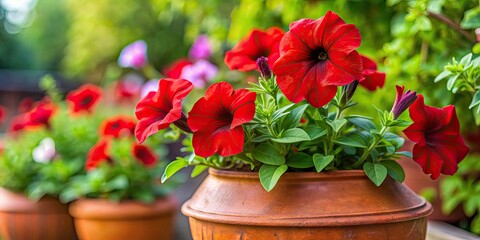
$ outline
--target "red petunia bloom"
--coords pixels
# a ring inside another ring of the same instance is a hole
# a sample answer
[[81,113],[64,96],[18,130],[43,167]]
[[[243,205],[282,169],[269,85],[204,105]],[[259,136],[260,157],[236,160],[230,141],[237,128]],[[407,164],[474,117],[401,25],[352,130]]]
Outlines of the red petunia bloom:
[[164,75],[168,78],[176,79],[180,78],[183,68],[185,67],[194,64],[189,59],[183,58],[176,61],[170,65],[165,68],[163,72],[164,72]]
[[0,107],[0,125],[3,123],[5,118],[7,114],[7,111],[5,107],[1,106]]
[[270,67],[272,67],[274,62],[279,58],[279,44],[285,32],[281,29],[276,27],[272,27],[264,31],[256,29],[251,31],[249,35],[244,39],[237,43],[237,45],[232,49],[226,53],[224,61],[228,67],[232,70],[246,71],[255,70],[257,67],[256,62],[259,57],[267,57]]
[[280,44],[280,57],[275,63],[273,67],[273,71],[277,77],[276,79],[280,89],[290,101],[297,103],[305,99],[313,106],[318,108],[328,103],[335,95],[337,91],[337,86],[345,85],[362,78],[362,63],[361,58],[356,50],[359,46],[361,42],[360,34],[357,28],[352,24],[347,24],[335,13],[328,11],[325,15],[317,20],[307,19],[301,19],[290,24],[290,29],[283,38]]
[[196,155],[206,157],[213,155],[214,153],[218,153],[222,156],[230,156],[242,152],[244,141],[244,134],[242,124],[246,123],[253,119],[255,112],[255,102],[256,94],[245,89],[233,90],[231,84],[224,82],[214,84],[208,88],[204,96],[195,103],[189,114],[188,121],[188,125],[193,132],[193,138],[192,143]]
[[360,81],[360,85],[364,87],[370,91],[375,91],[377,87],[378,88],[382,88],[384,86],[386,77],[385,73],[377,71],[377,65],[374,61],[370,59],[365,56],[361,56],[362,60],[363,69],[362,72],[362,78]]
[[111,136],[117,138],[121,137],[122,136],[131,136],[134,134],[135,126],[136,125],[135,120],[134,120],[129,117],[122,116],[118,116],[106,120],[103,122],[100,128],[100,135],[105,136]]
[[16,116],[11,120],[9,128],[9,131],[16,132],[14,131],[19,131],[25,128],[28,120],[28,116],[24,113]]
[[454,106],[452,105],[443,108],[442,109],[424,105],[423,95],[419,95],[417,100],[410,106],[409,110],[410,116],[414,123],[404,130],[406,136],[415,143],[413,150],[413,160],[418,163],[426,174],[431,174],[431,179],[437,179],[441,173],[449,175],[453,175],[457,170],[458,164],[468,153],[469,149],[465,144],[463,139],[459,132],[459,123]]
[[85,165],[86,170],[89,171],[94,169],[99,166],[102,162],[107,162],[111,163],[112,161],[110,157],[109,157],[107,153],[109,148],[110,143],[108,139],[102,139],[94,145],[89,151],[87,157],[87,159]]
[[136,107],[135,112],[138,122],[135,131],[135,135],[139,142],[141,143],[149,136],[159,131],[159,130],[167,128],[171,124],[182,118],[182,99],[186,97],[193,88],[193,85],[190,81],[182,79],[161,79],[159,82],[158,91],[149,93],[144,98],[140,100]]
[[146,166],[154,166],[157,160],[154,154],[150,149],[145,146],[135,144],[133,147],[133,154],[137,160],[138,160]]
[[20,101],[19,106],[18,108],[20,113],[24,113],[29,111],[34,108],[35,102],[32,98],[26,97]]
[[85,111],[90,112],[93,108],[100,98],[102,94],[102,89],[92,84],[85,84],[77,89],[69,93],[66,99],[70,102],[72,112],[76,113],[81,111]]

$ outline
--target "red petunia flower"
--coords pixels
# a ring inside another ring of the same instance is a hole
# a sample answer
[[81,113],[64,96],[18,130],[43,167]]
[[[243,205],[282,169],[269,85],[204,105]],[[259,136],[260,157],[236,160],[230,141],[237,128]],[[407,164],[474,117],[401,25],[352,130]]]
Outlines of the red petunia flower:
[[237,45],[232,49],[226,53],[224,61],[228,67],[232,70],[246,71],[255,70],[257,67],[256,62],[259,57],[267,57],[270,67],[272,67],[274,62],[279,58],[279,44],[285,32],[281,29],[276,27],[272,27],[264,31],[256,29],[252,30],[246,38],[237,43]]
[[112,136],[116,138],[118,138],[122,136],[131,136],[134,134],[135,126],[136,125],[135,120],[134,120],[129,117],[122,116],[118,116],[106,120],[103,122],[100,128],[100,135],[105,136]]
[[13,132],[23,130],[27,125],[28,117],[26,113],[15,116],[10,122],[9,131]]
[[370,91],[375,91],[377,87],[378,88],[382,88],[384,86],[386,77],[385,73],[377,71],[377,64],[372,60],[366,57],[361,55],[363,68],[362,73],[362,78],[360,81],[360,85],[364,87]]
[[154,154],[150,149],[145,146],[135,144],[133,147],[133,154],[137,160],[138,160],[146,166],[154,166],[157,160]]
[[98,87],[92,84],[85,84],[77,89],[71,92],[67,95],[67,99],[71,105],[72,112],[76,113],[81,111],[85,111],[90,112],[101,97],[102,92],[101,88]]
[[415,143],[413,150],[413,160],[418,163],[426,174],[431,174],[431,179],[437,179],[441,173],[449,175],[453,175],[457,170],[458,164],[468,153],[469,149],[465,144],[463,139],[459,132],[459,122],[453,104],[442,109],[424,105],[423,95],[419,95],[417,100],[410,106],[409,110],[410,116],[414,123],[404,130],[406,136]]
[[7,114],[7,111],[5,107],[1,106],[0,107],[0,125],[3,123]]
[[112,161],[110,157],[109,157],[107,153],[109,148],[110,143],[108,139],[102,139],[94,145],[89,151],[87,157],[87,159],[85,165],[86,170],[89,171],[94,169],[99,166],[102,162],[107,162],[111,163]]
[[185,67],[193,64],[189,59],[183,58],[176,61],[170,65],[165,68],[163,72],[164,72],[164,75],[168,78],[176,79],[180,78],[183,68]]
[[19,104],[19,111],[20,113],[24,113],[29,111],[34,108],[35,102],[32,98],[27,97],[23,99],[22,99]]
[[144,98],[140,100],[136,107],[135,112],[138,122],[135,131],[135,135],[139,142],[141,143],[149,136],[159,131],[159,130],[167,128],[171,124],[182,118],[182,99],[187,96],[189,92],[193,89],[193,85],[190,81],[182,79],[161,79],[159,82],[158,91],[149,93]]
[[335,13],[328,11],[325,15],[317,20],[307,19],[301,19],[290,24],[290,29],[283,38],[280,44],[280,57],[275,63],[273,67],[273,71],[277,77],[276,79],[280,89],[290,101],[297,103],[305,99],[313,106],[318,108],[328,103],[335,95],[337,91],[337,86],[345,85],[362,78],[362,63],[361,58],[356,50],[359,46],[361,42],[360,34],[357,28],[352,24],[347,24]]
[[193,132],[193,138],[192,143],[196,155],[206,157],[213,155],[214,153],[218,153],[222,156],[230,156],[242,152],[244,140],[244,133],[241,125],[248,122],[253,119],[255,112],[255,102],[256,94],[245,89],[233,90],[231,84],[224,82],[214,84],[208,88],[204,96],[195,103],[189,114],[188,121],[188,125]]

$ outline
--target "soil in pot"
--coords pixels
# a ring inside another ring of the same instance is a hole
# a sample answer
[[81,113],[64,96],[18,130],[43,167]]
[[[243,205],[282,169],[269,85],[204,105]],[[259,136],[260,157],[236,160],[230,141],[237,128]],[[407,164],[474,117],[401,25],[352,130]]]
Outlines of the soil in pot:
[[74,219],[79,239],[84,240],[116,240],[120,239],[139,240],[149,239],[168,240],[172,240],[174,229],[174,219],[177,202],[174,197],[166,197],[164,198],[158,198],[153,204],[146,204],[134,201],[124,201],[117,203],[101,199],[84,199],[78,200],[72,203],[69,210]]
[[45,197],[37,201],[30,200],[25,195],[0,188],[0,232],[2,239],[7,240],[61,240],[66,240],[77,239],[76,236],[72,217],[68,214],[68,206],[59,202],[57,198]]
[[426,217],[432,210],[429,203],[401,184],[389,178],[378,188],[360,171],[338,171],[330,173],[285,173],[271,192],[266,192],[261,186],[257,173],[223,171],[210,169],[208,176],[189,201],[183,205],[182,211],[189,219],[193,240],[246,239],[280,240],[293,239],[299,240],[314,239],[318,240],[347,239],[369,240],[373,239],[414,240],[425,239],[427,222]]

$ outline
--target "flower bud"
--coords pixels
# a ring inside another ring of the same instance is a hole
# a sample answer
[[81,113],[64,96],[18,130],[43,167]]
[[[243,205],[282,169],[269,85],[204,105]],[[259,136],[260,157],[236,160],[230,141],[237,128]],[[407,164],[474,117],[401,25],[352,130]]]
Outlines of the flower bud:
[[344,101],[344,103],[347,103],[352,97],[359,83],[360,82],[356,80],[347,85],[343,86],[343,96],[342,101]]
[[480,28],[476,28],[475,33],[477,38],[477,42],[480,42]]
[[173,122],[175,126],[176,126],[180,129],[188,133],[192,133],[192,131],[189,127],[187,122],[187,118],[186,116],[182,111],[180,118],[174,122]]
[[268,58],[263,56],[258,58],[257,57],[256,63],[262,77],[262,78],[266,80],[271,78],[272,76],[271,70],[268,64]]
[[416,92],[408,90],[404,94],[404,86],[399,87],[397,84],[396,89],[397,92],[395,101],[391,111],[394,115],[394,119],[397,119],[405,110],[409,108],[409,107],[417,98]]

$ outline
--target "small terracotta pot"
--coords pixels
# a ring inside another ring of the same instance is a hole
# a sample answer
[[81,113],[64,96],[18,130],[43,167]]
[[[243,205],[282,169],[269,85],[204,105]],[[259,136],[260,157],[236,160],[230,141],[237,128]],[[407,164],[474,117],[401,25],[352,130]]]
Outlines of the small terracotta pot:
[[61,203],[55,198],[49,197],[45,197],[37,201],[30,200],[25,195],[0,188],[0,232],[3,238],[13,240],[17,239],[22,240],[26,239],[33,240],[55,240],[76,239],[75,231],[72,217],[68,214],[68,206]]
[[305,240],[309,239],[322,240],[342,239],[371,240],[391,239],[408,240],[426,239],[426,216],[432,212],[431,205],[401,184],[389,178],[378,188],[360,170],[339,171],[328,173],[285,173],[271,192],[266,192],[261,186],[257,173],[225,171],[210,169],[210,173],[191,198],[182,206],[182,212],[189,217],[191,232],[194,240],[246,239],[279,240],[293,239],[298,240]]
[[135,201],[125,201],[117,203],[101,199],[84,199],[78,200],[72,203],[69,210],[74,219],[77,232],[79,239],[84,240],[92,240],[147,239],[172,240],[174,229],[174,218],[176,210],[177,202],[174,197],[166,197],[164,198],[158,198],[153,204],[146,204]]

